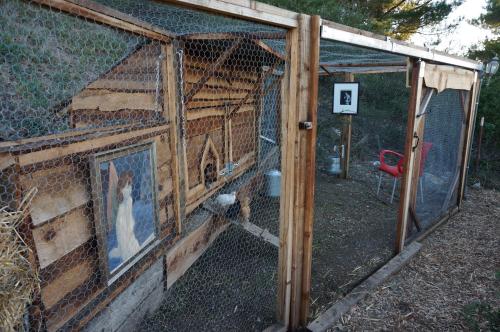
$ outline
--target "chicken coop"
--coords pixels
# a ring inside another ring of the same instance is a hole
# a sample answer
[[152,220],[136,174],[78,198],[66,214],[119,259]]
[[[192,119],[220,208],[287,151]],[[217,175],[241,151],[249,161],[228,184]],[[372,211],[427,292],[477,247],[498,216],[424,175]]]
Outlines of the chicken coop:
[[[2,90],[0,105],[0,211],[26,211],[18,231],[30,254],[26,257],[39,283],[21,318],[26,330],[69,331],[118,331],[260,330],[282,326],[292,329],[316,323],[328,307],[411,242],[458,209],[462,198],[481,67],[475,62],[400,43],[313,17],[255,2],[179,0],[165,1],[99,0],[14,0],[0,3],[1,34],[0,57]],[[386,161],[380,151],[391,151]],[[451,130],[441,130],[445,122]]]

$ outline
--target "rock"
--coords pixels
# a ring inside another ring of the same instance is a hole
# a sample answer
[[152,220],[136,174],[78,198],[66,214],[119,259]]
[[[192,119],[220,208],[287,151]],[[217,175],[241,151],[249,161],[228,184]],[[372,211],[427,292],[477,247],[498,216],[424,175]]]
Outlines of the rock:
[[472,185],[472,188],[477,189],[481,189],[481,184],[479,181],[475,183]]

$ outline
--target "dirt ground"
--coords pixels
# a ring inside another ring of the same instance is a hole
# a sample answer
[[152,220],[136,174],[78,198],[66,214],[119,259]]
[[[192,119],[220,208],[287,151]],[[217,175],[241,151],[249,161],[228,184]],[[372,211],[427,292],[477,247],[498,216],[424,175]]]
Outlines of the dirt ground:
[[463,210],[442,227],[425,239],[421,251],[402,271],[382,285],[371,295],[345,315],[330,331],[398,331],[402,330],[419,331],[427,330],[440,331],[456,331],[460,330],[483,331],[500,331],[500,192],[494,191],[470,189]]
[[393,257],[398,198],[389,204],[392,182],[386,177],[379,198],[376,194],[378,179],[378,171],[368,162],[363,163],[353,163],[350,170],[350,179],[344,180],[320,170],[317,176],[315,195],[315,215],[313,241],[311,304],[310,318],[314,319],[363,280]]

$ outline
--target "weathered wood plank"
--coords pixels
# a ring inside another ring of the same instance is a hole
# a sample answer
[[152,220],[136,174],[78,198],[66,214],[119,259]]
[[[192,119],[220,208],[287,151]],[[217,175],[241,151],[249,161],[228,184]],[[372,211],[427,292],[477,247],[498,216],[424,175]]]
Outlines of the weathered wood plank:
[[111,145],[122,143],[127,140],[135,139],[144,136],[150,136],[159,133],[165,132],[169,127],[167,124],[159,126],[132,131],[124,133],[91,139],[84,141],[39,151],[37,151],[25,154],[19,156],[19,162],[21,167],[22,167],[50,160],[59,158],[78,153],[91,151]]
[[274,235],[270,233],[267,229],[263,229],[260,227],[252,223],[247,221],[242,223],[235,222],[235,224],[240,225],[242,228],[258,238],[263,240],[269,243],[278,248],[279,248],[279,238]]
[[96,89],[119,90],[145,91],[155,91],[156,85],[154,81],[139,81],[127,80],[105,79],[100,79],[93,82],[87,86],[87,89]]
[[64,165],[54,169],[46,169],[21,176],[20,181],[22,189],[26,191],[34,187],[38,188],[38,193],[33,200],[31,210],[31,217],[33,225],[37,226],[51,219],[66,213],[76,208],[84,206],[89,201],[90,197],[87,186],[88,182],[85,176],[86,172],[84,169],[80,169],[77,165]]
[[119,295],[94,319],[82,330],[85,331],[131,331],[137,328],[145,314],[149,311],[155,310],[160,304],[163,297],[163,259],[158,259],[154,264],[145,271]]
[[88,241],[92,234],[92,224],[89,216],[89,212],[86,207],[82,207],[69,212],[66,215],[59,217],[53,221],[42,226],[33,229],[33,236],[39,260],[40,268],[44,268],[78,247]]
[[42,300],[46,308],[50,308],[53,306],[67,294],[82,284],[88,279],[89,279],[94,272],[94,266],[90,260],[86,260],[80,264],[73,267],[63,273],[56,279],[49,284],[42,288],[41,292]]
[[[110,92],[106,93],[100,93],[92,95],[77,95],[73,97],[71,107],[73,111],[81,110],[98,109],[103,112],[110,111],[116,111],[126,109],[135,110],[149,110],[153,111],[157,109],[155,102],[155,96],[151,93],[136,93],[114,92]],[[86,90],[87,94],[94,90]]]

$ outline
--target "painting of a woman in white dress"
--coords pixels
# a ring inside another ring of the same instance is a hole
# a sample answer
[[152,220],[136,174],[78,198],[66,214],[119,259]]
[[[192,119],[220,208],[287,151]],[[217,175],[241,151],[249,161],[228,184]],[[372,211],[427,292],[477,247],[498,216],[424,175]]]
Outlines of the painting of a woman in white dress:
[[128,154],[118,153],[119,156],[111,158],[104,156],[98,167],[101,194],[99,196],[101,209],[101,224],[106,234],[102,237],[106,243],[106,249],[108,274],[111,275],[129,262],[156,238],[156,196],[154,192],[154,172],[151,149],[143,149]]

